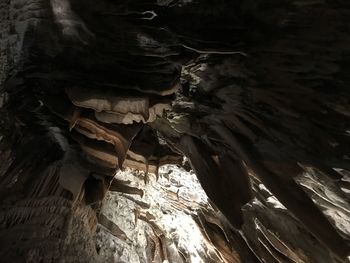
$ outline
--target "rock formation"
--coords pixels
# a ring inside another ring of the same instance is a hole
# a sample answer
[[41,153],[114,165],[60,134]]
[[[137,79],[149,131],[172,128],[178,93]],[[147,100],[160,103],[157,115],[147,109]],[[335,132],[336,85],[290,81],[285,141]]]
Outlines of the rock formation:
[[[182,159],[186,157],[211,202],[209,210],[198,209],[192,216],[223,262],[345,262],[349,260],[350,124],[350,2],[343,0],[230,0],[131,0],[112,1],[72,0],[0,0],[0,179],[0,262],[98,262],[99,257],[95,247],[94,236],[98,221],[125,239],[120,229],[99,211],[109,190],[144,196],[144,191],[114,177],[117,171],[130,168],[144,171],[143,180],[147,184],[151,173],[158,178],[160,165],[168,164],[189,167]],[[155,236],[151,237],[161,260],[166,260],[165,237],[157,227],[156,219],[151,220]],[[187,205],[180,201],[176,204],[186,210]],[[202,255],[202,260],[209,262],[210,255]],[[147,220],[147,214],[138,214],[139,218]],[[154,253],[148,257],[149,262],[156,258]]]

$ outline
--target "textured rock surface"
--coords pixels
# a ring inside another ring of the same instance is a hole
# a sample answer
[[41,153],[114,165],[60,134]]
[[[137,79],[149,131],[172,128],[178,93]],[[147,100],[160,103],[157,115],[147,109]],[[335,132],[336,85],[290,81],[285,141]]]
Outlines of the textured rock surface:
[[[186,262],[186,258],[191,262],[203,261],[210,253],[214,256],[213,260],[219,260],[213,245],[208,242],[192,217],[196,215],[200,208],[209,208],[208,199],[193,173],[189,173],[175,166],[165,166],[159,172],[159,181],[152,175],[149,184],[144,185],[143,174],[128,170],[117,174],[115,178],[131,181],[133,186],[142,189],[144,193],[143,197],[110,192],[106,197],[102,207],[101,212],[121,228],[127,237],[126,241],[112,235],[104,227],[100,227],[97,233],[97,244],[100,248],[99,253],[105,262],[149,262],[150,256],[155,258],[155,262],[162,262],[159,255],[160,251],[156,251],[153,243],[156,236],[152,227],[152,222],[157,225],[164,235],[164,241],[163,245],[167,251],[168,262]],[[149,218],[149,222],[144,222],[145,218]]]
[[[0,213],[0,262],[97,262],[98,260],[93,237],[97,222],[95,211],[81,201],[72,202],[72,195],[59,185],[59,174],[62,170],[61,150],[57,145],[55,140],[46,133],[41,136],[41,148],[38,147],[38,141],[28,136],[17,142],[13,142],[20,150],[14,151],[9,141],[1,140],[0,145],[0,176],[1,180],[0,189],[1,200]],[[20,151],[29,151],[34,154],[20,155]]]
[[[65,225],[55,221],[46,206],[39,211],[40,219],[33,220],[44,227],[42,234],[48,231],[58,249],[52,262],[67,253],[67,261],[75,261],[65,249],[71,248],[81,261],[93,260],[96,253],[90,249],[95,225],[94,212],[101,224],[111,227],[113,233],[125,238],[120,228],[98,211],[108,190],[142,195],[143,191],[113,178],[116,170],[129,167],[145,171],[144,182],[150,181],[149,171],[159,177],[158,168],[164,164],[181,164],[183,154],[188,158],[204,190],[215,207],[222,212],[212,215],[200,210],[193,219],[224,258],[236,257],[236,252],[247,262],[344,262],[349,255],[348,218],[349,193],[350,67],[350,2],[338,0],[227,1],[147,0],[96,1],[88,0],[1,0],[0,5],[0,199],[3,237],[19,228],[30,229],[30,219],[35,208],[28,204],[29,215],[20,211],[21,203],[46,198],[49,204],[58,198],[72,208],[64,214]],[[24,261],[22,256],[15,253],[25,242],[34,252],[42,239],[32,235],[32,231],[24,231],[23,239],[13,236],[13,244],[3,251],[7,262]],[[216,218],[224,223],[223,214],[227,218],[224,235],[212,221]],[[69,231],[59,231],[60,239],[54,236],[55,223]],[[159,233],[155,239],[156,248],[164,237]],[[281,203],[276,207],[271,207],[275,197]],[[53,206],[53,214],[57,214],[61,206]],[[164,259],[166,253],[160,249],[159,258]],[[20,216],[10,223],[13,214]],[[306,171],[308,177],[299,180]]]
[[[222,216],[218,216],[209,203],[207,197],[193,173],[189,173],[175,166],[163,166],[160,171],[160,177],[158,181],[152,175],[149,184],[145,185],[143,178],[144,174],[136,171],[128,170],[117,173],[116,178],[129,182],[133,186],[143,190],[144,196],[111,192],[107,195],[100,212],[120,228],[119,235],[105,227],[99,224],[96,237],[96,243],[100,258],[104,262],[147,262],[155,256],[155,262],[161,262],[158,254],[149,244],[153,242],[149,237],[154,235],[151,222],[155,222],[164,234],[167,240],[166,245],[169,255],[168,262],[244,262],[233,248],[229,249],[232,257],[224,261],[227,255],[220,244],[220,240],[209,238],[206,233],[209,229],[203,231],[203,225],[197,219],[202,216],[217,227],[217,234],[230,235],[231,228]],[[267,262],[288,262],[287,258],[293,262],[336,262],[321,245],[315,242],[314,238],[305,231],[298,221],[294,219],[288,211],[266,188],[263,184],[257,182],[255,190],[261,194],[243,207],[243,213],[247,220],[243,227],[247,241],[259,257]],[[301,184],[313,190],[310,194],[344,238],[348,238],[350,226],[349,203],[347,197],[341,192],[336,193],[330,184],[326,187],[318,181],[327,179],[319,173],[301,175],[298,180]],[[136,217],[148,213],[149,223],[139,219],[135,221]],[[266,249],[274,256],[269,255]]]

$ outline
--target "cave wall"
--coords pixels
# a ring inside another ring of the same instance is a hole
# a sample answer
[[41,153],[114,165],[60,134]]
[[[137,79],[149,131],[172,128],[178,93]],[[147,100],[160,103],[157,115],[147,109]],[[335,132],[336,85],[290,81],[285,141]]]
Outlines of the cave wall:
[[[218,1],[214,4],[209,1],[145,1],[8,0],[0,2],[0,29],[1,177],[1,220],[4,237],[13,232],[13,243],[2,240],[9,248],[2,252],[9,262],[41,259],[54,261],[71,249],[80,255],[79,260],[95,260],[92,238],[97,221],[95,214],[109,189],[126,189],[114,179],[116,170],[130,167],[146,171],[145,182],[149,180],[148,172],[158,175],[159,166],[167,163],[181,164],[182,155],[186,155],[209,198],[228,220],[233,229],[231,239],[239,254],[256,262],[313,261],[344,262],[349,254],[348,232],[336,224],[347,224],[349,180],[349,76],[350,54],[348,21],[350,6],[346,1],[307,1],[287,0],[276,2],[267,0],[255,1]],[[262,183],[288,211],[264,212],[264,191],[258,187]],[[44,235],[52,237],[52,241],[59,249],[57,254],[45,255],[38,247]],[[330,216],[329,207],[337,209],[338,221]],[[42,231],[32,232],[31,222],[43,227]],[[298,181],[301,175],[311,170],[316,174]],[[274,227],[284,239],[270,233]],[[211,225],[203,222],[202,226],[209,231]],[[24,250],[16,255],[16,247]],[[63,217],[55,222],[57,213]]]
[[[0,241],[1,247],[0,254],[1,262],[97,262],[98,260],[93,237],[97,222],[96,213],[91,207],[80,201],[73,201],[72,194],[63,188],[59,183],[59,176],[63,169],[62,150],[54,139],[54,132],[45,131],[42,135],[37,134],[34,138],[29,134],[14,135],[11,142],[11,136],[4,136],[0,143],[0,171],[1,183],[0,187],[1,199],[0,226]],[[26,133],[25,128],[21,132]],[[60,134],[55,134],[59,138]],[[64,171],[69,173],[72,171]]]

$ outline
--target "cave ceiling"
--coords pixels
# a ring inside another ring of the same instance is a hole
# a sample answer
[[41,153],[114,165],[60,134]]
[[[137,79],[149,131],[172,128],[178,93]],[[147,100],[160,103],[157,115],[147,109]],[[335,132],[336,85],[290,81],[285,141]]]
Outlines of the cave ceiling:
[[[280,1],[220,0],[215,1],[203,0],[1,0],[0,5],[0,154],[0,170],[1,230],[4,234],[17,227],[10,223],[18,206],[37,207],[28,201],[57,196],[64,207],[73,207],[74,213],[88,218],[97,212],[108,191],[130,192],[138,195],[141,191],[113,178],[117,171],[131,168],[143,172],[144,184],[148,183],[152,174],[158,179],[160,166],[169,164],[193,170],[212,204],[207,212],[196,214],[197,222],[227,262],[346,262],[350,254],[348,228],[349,228],[350,156],[350,2],[339,0],[284,0]],[[329,211],[330,206],[345,223],[340,229]],[[212,221],[213,216],[219,218],[226,229],[230,228],[230,237]],[[93,233],[97,222],[86,220],[86,232]],[[284,209],[278,209],[266,203],[268,198],[274,198]],[[8,244],[8,252],[0,254],[18,260]],[[59,202],[47,199],[49,204],[59,209]],[[83,212],[85,205],[92,209],[91,214]],[[32,259],[42,252],[28,252]],[[71,242],[81,243],[78,237]],[[14,244],[19,241],[13,236]]]

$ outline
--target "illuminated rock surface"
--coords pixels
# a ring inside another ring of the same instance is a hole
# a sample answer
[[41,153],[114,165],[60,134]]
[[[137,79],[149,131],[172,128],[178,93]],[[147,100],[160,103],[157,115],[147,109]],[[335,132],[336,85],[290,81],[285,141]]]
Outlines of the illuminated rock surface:
[[[341,263],[349,261],[350,125],[350,2],[342,0],[234,0],[198,0],[194,1],[182,0],[0,0],[0,262],[98,262],[101,254],[110,259],[117,257],[122,261],[176,261],[187,260],[209,262],[287,263],[292,262]],[[197,191],[188,190],[188,194],[175,182],[184,180],[174,168],[167,183],[162,165],[176,165],[194,172],[213,209],[199,207],[200,200]],[[185,214],[191,216],[206,241],[190,242],[182,232],[196,231]],[[96,251],[95,238],[96,228],[99,236],[112,232],[116,245],[103,245],[101,237]],[[145,173],[140,180],[128,174],[115,179],[116,171],[134,168]],[[116,206],[110,214],[108,206],[110,201]],[[111,247],[122,254],[111,252]]]

